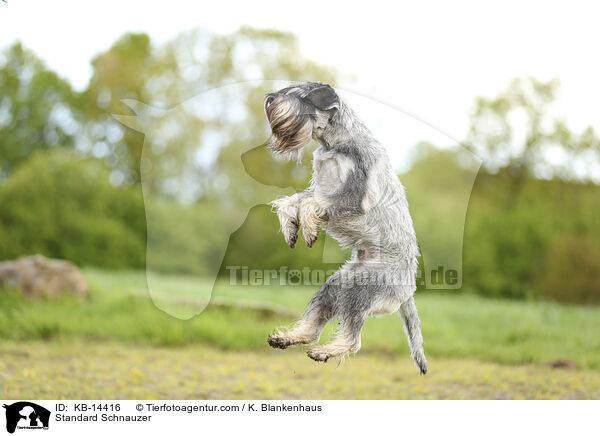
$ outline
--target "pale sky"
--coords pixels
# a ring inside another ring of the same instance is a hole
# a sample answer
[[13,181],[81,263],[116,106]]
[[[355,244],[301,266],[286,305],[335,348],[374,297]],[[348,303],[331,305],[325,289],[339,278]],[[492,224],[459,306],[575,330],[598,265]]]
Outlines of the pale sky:
[[600,7],[592,2],[549,2],[501,1],[493,3],[477,1],[415,2],[332,2],[303,0],[295,2],[230,1],[204,2],[178,1],[126,1],[9,0],[0,3],[0,33],[4,47],[18,38],[79,89],[83,89],[90,75],[90,59],[97,53],[106,49],[126,31],[147,31],[155,42],[163,42],[186,30],[199,26],[220,33],[233,32],[243,25],[278,28],[298,34],[303,53],[314,60],[334,66],[351,80],[342,81],[340,88],[391,104],[425,121],[456,140],[464,139],[470,111],[475,95],[494,95],[503,88],[511,78],[529,74],[543,80],[559,77],[562,83],[559,111],[575,129],[579,129],[589,124],[599,127],[600,101],[599,17]]

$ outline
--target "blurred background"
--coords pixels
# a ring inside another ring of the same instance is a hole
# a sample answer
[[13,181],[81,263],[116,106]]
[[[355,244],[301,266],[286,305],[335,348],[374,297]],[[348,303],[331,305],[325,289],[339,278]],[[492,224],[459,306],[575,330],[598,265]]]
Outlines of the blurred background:
[[[0,263],[0,350],[0,395],[10,398],[512,398],[599,398],[600,392],[600,138],[597,131],[600,64],[591,55],[599,31],[588,22],[594,14],[570,4],[567,10],[545,5],[528,10],[514,3],[483,10],[471,4],[389,10],[375,5],[362,15],[347,6],[314,6],[301,13],[281,4],[221,5],[211,12],[176,3],[87,4],[9,1],[0,5],[3,40],[0,52]],[[348,256],[323,234],[314,248],[285,246],[267,201],[307,186],[310,176],[310,151],[299,163],[274,158],[265,146],[269,136],[262,105],[264,95],[292,81],[321,80],[338,88],[385,143],[407,193],[424,253],[417,297],[431,373],[419,378],[411,363],[400,320],[395,315],[367,321],[360,354],[340,367],[314,365],[299,350],[283,353],[267,349],[266,336],[274,328],[297,318],[325,275],[300,282],[291,280],[287,271],[332,271]],[[430,271],[445,263],[458,265],[461,281],[432,286]],[[284,267],[289,281],[265,280],[266,272]],[[77,269],[38,258],[13,262],[33,254],[71,262]],[[74,276],[81,270],[81,277],[56,281],[62,270]],[[32,286],[17,278],[29,274]]]

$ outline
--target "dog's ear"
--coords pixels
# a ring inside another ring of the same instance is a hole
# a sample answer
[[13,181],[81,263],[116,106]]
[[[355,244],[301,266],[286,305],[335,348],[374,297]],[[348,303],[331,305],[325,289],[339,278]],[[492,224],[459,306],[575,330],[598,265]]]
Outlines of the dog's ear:
[[307,99],[317,108],[324,111],[334,109],[334,108],[339,109],[340,107],[340,100],[334,89],[329,85],[324,85],[310,91],[305,98]]

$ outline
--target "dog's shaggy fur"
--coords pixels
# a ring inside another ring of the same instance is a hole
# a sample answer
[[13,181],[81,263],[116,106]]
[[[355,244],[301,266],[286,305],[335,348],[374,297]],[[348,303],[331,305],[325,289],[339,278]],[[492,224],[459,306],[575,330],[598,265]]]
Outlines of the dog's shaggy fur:
[[307,190],[273,201],[286,243],[294,248],[300,229],[306,245],[313,246],[321,228],[343,245],[352,248],[352,258],[329,278],[313,298],[301,320],[290,329],[273,333],[268,339],[269,345],[278,348],[317,342],[326,323],[337,316],[342,322],[335,338],[331,343],[309,349],[308,356],[317,361],[326,361],[332,357],[342,357],[358,351],[361,345],[361,331],[367,316],[398,312],[402,319],[413,359],[421,373],[426,373],[427,368],[419,319],[413,298],[416,287],[418,245],[404,190],[392,168],[384,148],[328,84],[308,81],[265,96],[265,111],[273,136],[271,147],[275,153],[297,153],[314,138],[321,145],[314,153],[312,182]]

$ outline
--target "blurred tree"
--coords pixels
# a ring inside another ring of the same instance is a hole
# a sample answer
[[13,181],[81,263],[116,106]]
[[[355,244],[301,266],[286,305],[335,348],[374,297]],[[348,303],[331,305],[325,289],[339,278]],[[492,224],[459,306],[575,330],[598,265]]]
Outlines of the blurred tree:
[[[557,80],[543,82],[531,77],[514,79],[503,92],[492,98],[478,97],[475,102],[475,108],[471,116],[471,124],[466,142],[477,155],[482,158],[487,169],[493,172],[503,168],[514,181],[530,176],[549,179],[555,177],[574,180],[588,180],[594,176],[594,166],[600,161],[600,140],[591,126],[579,134],[569,129],[564,121],[553,114],[553,106],[559,85]],[[580,170],[587,167],[587,171]]]
[[[496,175],[481,171],[478,175],[471,194],[467,216],[464,222],[463,251],[463,288],[488,296],[507,298],[548,298],[571,303],[600,302],[600,252],[598,248],[600,239],[600,198],[598,186],[557,180],[542,180],[523,177],[518,195],[510,195],[513,180],[503,175]],[[411,169],[400,177],[408,188],[407,193],[419,239],[429,232],[434,240],[439,241],[437,249],[444,257],[443,246],[451,241],[456,231],[447,218],[461,201],[460,180],[470,175],[462,166],[460,150],[442,150],[423,144],[418,157]],[[440,181],[440,189],[431,189],[431,182]],[[440,214],[440,208],[448,212]]]
[[537,294],[554,299],[561,302],[589,304],[600,304],[600,248],[598,244],[598,238],[589,238],[590,234],[580,235],[569,234],[565,232],[565,234],[556,235],[537,270],[537,276],[535,282]]
[[[598,231],[598,187],[589,181],[600,182],[597,170],[600,160],[600,140],[591,126],[580,133],[573,132],[557,115],[554,106],[559,84],[557,80],[544,82],[528,77],[514,79],[505,90],[494,98],[478,97],[476,101],[467,142],[473,151],[481,157],[488,173],[480,172],[473,190],[464,235],[464,285],[487,295],[522,298],[538,296],[573,302],[599,301],[600,290],[597,286],[600,273],[596,268],[599,262],[597,250],[591,248],[600,238]],[[535,179],[559,179],[551,181]]]
[[47,256],[68,259],[80,265],[92,265],[109,268],[140,268],[144,266],[145,255],[146,225],[141,198],[133,188],[117,188],[109,184],[107,169],[96,159],[84,159],[64,150],[57,149],[44,152],[38,151],[27,158],[14,172],[0,191],[0,259],[8,259],[27,254],[41,253]]
[[[139,181],[143,184],[148,224],[148,259],[153,269],[206,270],[215,268],[215,259],[220,262],[227,246],[227,237],[242,224],[251,208],[276,197],[272,187],[307,186],[309,172],[294,162],[274,158],[263,145],[269,134],[263,108],[264,95],[289,81],[304,80],[320,80],[335,84],[335,72],[306,59],[300,52],[296,38],[287,32],[243,28],[229,35],[216,35],[200,30],[185,33],[163,45],[153,46],[146,34],[126,34],[107,51],[97,56],[93,62],[94,73],[86,94],[90,121],[86,129],[90,152],[103,159],[111,169],[112,182],[125,184]],[[275,236],[277,228],[263,218],[272,215],[264,205],[266,212],[251,214],[242,230],[232,238],[231,250],[246,258],[274,258],[283,263],[285,244],[272,245],[264,242]],[[211,255],[198,253],[197,237],[214,244]],[[171,200],[190,205],[190,210],[184,214]],[[165,202],[161,207],[148,207],[158,197]],[[128,128],[123,127],[110,114],[115,114]],[[183,216],[191,217],[184,224]],[[179,253],[175,257],[164,253]]]
[[[0,53],[0,260],[38,252],[84,264],[109,268],[146,266],[146,244],[158,242],[150,257],[163,271],[211,275],[218,267],[227,276],[226,265],[246,265],[259,269],[322,267],[323,237],[312,250],[300,245],[293,250],[286,247],[277,231],[277,219],[266,206],[252,207],[274,196],[272,188],[304,188],[310,173],[308,158],[304,165],[275,159],[263,144],[269,134],[263,111],[263,95],[284,84],[269,81],[320,80],[335,84],[336,71],[303,58],[294,35],[279,31],[244,28],[229,35],[215,35],[199,30],[185,33],[161,46],[154,46],[146,34],[127,34],[93,60],[93,76],[86,91],[80,95],[19,43]],[[576,134],[552,113],[558,83],[516,78],[498,97],[477,99],[468,140],[473,150],[484,158],[489,172],[500,170],[500,177],[481,171],[474,186],[464,232],[464,284],[485,295],[508,297],[547,297],[570,302],[600,301],[598,212],[600,208],[598,186],[537,178],[586,179],[598,161],[599,141],[592,127]],[[459,201],[458,188],[468,174],[458,153],[455,164],[447,164],[454,151],[422,146],[422,155],[404,176],[411,204],[420,205],[425,214],[417,219],[440,245],[451,245],[449,219],[440,220],[440,207],[450,213]],[[127,185],[143,180],[150,194],[144,205],[139,191]],[[132,130],[121,125],[111,114],[128,115]],[[230,240],[225,260],[221,263],[229,234],[239,227]],[[432,192],[430,183],[437,180],[442,189]],[[587,173],[574,173],[574,166],[588,169]],[[74,147],[80,154],[65,151]],[[512,190],[518,184],[518,196]]]
[[55,146],[72,147],[81,130],[82,116],[81,110],[82,102],[80,95],[73,90],[68,82],[62,79],[54,72],[46,68],[43,62],[19,43],[15,43],[0,54],[0,182],[12,173],[15,167],[32,153],[37,150]]
[[[245,27],[229,35],[215,35],[199,29],[185,33],[161,46],[153,46],[146,34],[125,34],[109,50],[97,56],[92,62],[94,73],[86,92],[87,114],[91,121],[86,128],[90,141],[88,148],[97,157],[104,157],[108,165],[114,169],[115,181],[134,182],[141,180],[140,166],[143,138],[136,130],[124,128],[112,118],[110,114],[131,115],[128,105],[137,113],[135,102],[122,103],[123,99],[143,102],[156,108],[170,108],[198,97],[210,90],[232,84],[247,83],[228,96],[221,93],[219,102],[206,100],[204,106],[192,103],[182,106],[176,117],[153,116],[152,126],[155,142],[148,144],[146,157],[154,170],[144,176],[149,188],[156,193],[171,194],[176,176],[193,174],[197,184],[204,184],[215,175],[206,169],[202,150],[218,144],[209,154],[219,156],[213,163],[228,169],[229,187],[240,186],[234,183],[239,171],[240,152],[247,151],[249,145],[258,145],[266,139],[266,133],[262,102],[264,94],[272,90],[270,82],[274,80],[321,80],[334,84],[336,73],[307,59],[300,53],[296,37],[290,33],[271,30],[259,30]],[[280,176],[289,178],[291,164],[285,164]],[[244,197],[248,195],[247,189],[242,187]],[[168,160],[164,153],[168,148]],[[205,194],[207,190],[196,190]]]
[[93,73],[87,89],[84,94],[86,103],[86,143],[81,146],[82,151],[104,159],[106,164],[113,169],[112,179],[117,184],[137,182],[140,178],[139,166],[142,150],[143,136],[135,130],[124,128],[112,118],[111,114],[125,113],[129,112],[121,100],[126,99],[138,100],[143,98],[143,86],[149,79],[152,61],[152,49],[150,39],[146,34],[125,34],[107,51],[96,56],[92,61]]

